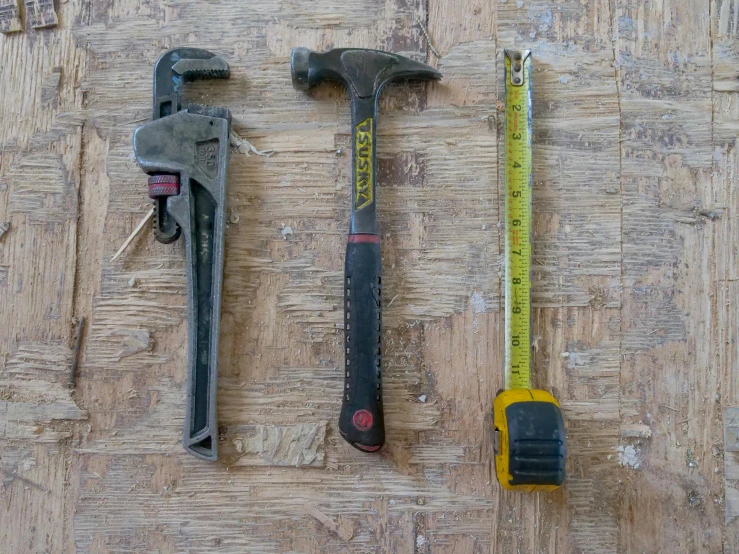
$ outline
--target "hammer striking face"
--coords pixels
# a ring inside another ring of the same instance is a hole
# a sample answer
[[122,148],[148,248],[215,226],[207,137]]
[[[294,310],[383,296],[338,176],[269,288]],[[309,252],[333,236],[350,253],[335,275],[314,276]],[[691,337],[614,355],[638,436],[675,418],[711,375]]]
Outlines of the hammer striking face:
[[344,290],[345,294],[345,384],[339,426],[342,436],[356,448],[370,452],[378,450],[383,444],[385,435],[382,405],[381,372],[381,265],[379,235],[376,213],[376,118],[379,94],[383,86],[390,81],[402,79],[441,80],[441,74],[434,68],[398,55],[375,50],[357,49],[334,49],[322,54],[303,48],[294,48],[291,61],[293,87],[304,91],[325,80],[339,81],[346,86],[350,94],[352,113],[352,209],[345,264]]

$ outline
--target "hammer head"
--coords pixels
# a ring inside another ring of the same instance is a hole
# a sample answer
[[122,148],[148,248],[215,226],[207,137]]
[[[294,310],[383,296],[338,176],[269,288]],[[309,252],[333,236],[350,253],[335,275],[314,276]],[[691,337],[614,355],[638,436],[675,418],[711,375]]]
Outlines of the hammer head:
[[301,47],[292,49],[291,60],[293,86],[297,89],[305,91],[323,80],[336,80],[346,85],[356,97],[365,98],[376,96],[385,84],[397,79],[440,80],[442,75],[435,69],[427,65],[396,54],[375,50],[351,48],[341,49],[334,49],[324,53],[315,52]]

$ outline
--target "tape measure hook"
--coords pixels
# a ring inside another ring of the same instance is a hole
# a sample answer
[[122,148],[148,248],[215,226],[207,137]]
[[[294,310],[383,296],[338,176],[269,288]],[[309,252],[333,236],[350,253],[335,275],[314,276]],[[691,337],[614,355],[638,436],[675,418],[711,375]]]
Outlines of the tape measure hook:
[[524,61],[531,56],[531,50],[519,50],[505,49],[505,54],[508,58],[510,62],[510,84],[514,86],[524,86]]

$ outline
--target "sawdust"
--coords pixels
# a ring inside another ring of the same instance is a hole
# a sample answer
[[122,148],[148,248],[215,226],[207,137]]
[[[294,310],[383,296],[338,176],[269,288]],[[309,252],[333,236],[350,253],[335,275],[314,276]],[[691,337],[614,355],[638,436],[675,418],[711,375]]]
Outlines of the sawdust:
[[703,502],[702,498],[696,491],[692,490],[687,493],[687,501],[690,508],[697,508],[701,506]]
[[474,292],[470,298],[470,303],[473,309],[473,312],[477,314],[482,313],[486,313],[487,309],[486,301],[478,292]]
[[687,467],[691,468],[695,468],[699,465],[698,464],[691,448],[688,448],[686,454],[686,459]]
[[603,287],[596,287],[594,286],[589,288],[589,294],[591,295],[590,304],[594,309],[603,309],[607,305],[609,298],[610,293],[610,289]]
[[640,451],[631,445],[624,446],[619,446],[618,449],[619,462],[621,466],[636,470],[640,467],[641,463],[640,455]]

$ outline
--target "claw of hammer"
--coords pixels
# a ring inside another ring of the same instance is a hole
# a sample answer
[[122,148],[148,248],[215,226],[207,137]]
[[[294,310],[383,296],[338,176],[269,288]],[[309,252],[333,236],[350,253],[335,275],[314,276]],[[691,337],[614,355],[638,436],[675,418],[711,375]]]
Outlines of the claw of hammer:
[[291,60],[293,86],[298,90],[305,91],[321,81],[329,79],[338,81],[344,84],[359,98],[375,97],[384,85],[391,81],[402,79],[427,80],[440,80],[442,76],[440,72],[427,65],[396,54],[377,50],[350,48],[334,49],[324,53],[317,52],[301,47],[292,49]]

